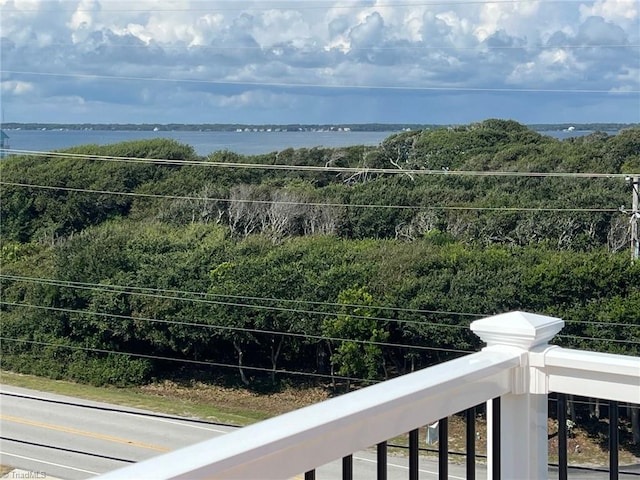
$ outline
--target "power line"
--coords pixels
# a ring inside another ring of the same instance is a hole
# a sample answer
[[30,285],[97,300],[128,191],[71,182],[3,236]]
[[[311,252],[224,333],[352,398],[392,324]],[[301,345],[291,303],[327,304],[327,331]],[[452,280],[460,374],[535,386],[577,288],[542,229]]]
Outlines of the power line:
[[199,424],[215,426],[219,426],[233,428],[242,428],[242,425],[233,424],[188,417],[182,417],[173,415],[149,412],[150,411],[137,411],[120,408],[109,407],[101,405],[94,405],[61,400],[31,395],[0,390],[0,395],[27,400],[59,405],[69,406],[98,411],[116,413],[133,416],[170,420],[177,420],[189,424]]
[[225,80],[185,79],[110,75],[72,73],[40,72],[28,71],[6,70],[2,69],[0,73],[6,74],[86,79],[94,79],[134,81],[223,85],[258,87],[292,88],[297,89],[311,88],[326,89],[365,90],[398,91],[426,91],[479,92],[502,93],[552,93],[575,94],[603,94],[621,96],[640,94],[640,90],[583,89],[521,88],[463,87],[453,86],[409,86],[387,85],[362,85],[344,84],[332,85],[328,84],[273,82],[261,82]]
[[155,360],[184,363],[196,365],[238,369],[274,374],[293,375],[309,377],[350,381],[356,381],[368,383],[378,383],[381,381],[361,378],[305,372],[281,369],[274,369],[242,365],[237,365],[206,361],[168,357],[147,354],[115,351],[111,350],[69,345],[8,337],[0,336],[0,341],[10,341],[35,345],[45,346],[97,353],[121,355]]
[[[74,314],[100,316],[115,319],[141,321],[145,322],[194,327],[200,327],[213,330],[235,331],[245,333],[275,335],[287,337],[340,342],[348,342],[366,345],[373,345],[385,347],[404,348],[409,350],[436,351],[451,353],[474,353],[470,350],[439,347],[431,347],[398,343],[354,339],[285,331],[240,327],[162,319],[108,313],[31,304],[0,301],[0,305],[39,309]],[[592,337],[564,334],[560,334],[555,338],[562,338],[572,340],[581,340],[619,343],[633,345],[640,345],[640,341]],[[465,326],[439,325],[435,326],[469,328]],[[604,322],[594,322],[600,325],[611,325]],[[628,327],[633,325],[627,324],[613,324]],[[418,324],[425,325],[425,323],[417,322],[410,322]],[[374,317],[361,317],[372,319]],[[430,323],[426,325],[434,325]]]
[[206,160],[181,160],[124,156],[115,156],[92,154],[69,153],[56,151],[52,152],[28,150],[6,149],[7,153],[52,157],[75,158],[93,160],[178,166],[196,166],[222,168],[236,168],[270,170],[298,171],[328,173],[369,173],[404,175],[468,176],[485,177],[523,177],[546,178],[583,178],[587,179],[600,178],[606,179],[627,178],[630,174],[618,173],[572,172],[539,172],[505,171],[459,170],[435,169],[409,169],[362,167],[340,167],[328,165],[322,166],[255,163],[231,162],[221,162]]
[[312,301],[301,299],[290,299],[266,297],[257,297],[253,296],[191,291],[161,288],[142,287],[138,286],[105,284],[85,282],[78,282],[39,277],[32,277],[3,274],[0,273],[0,278],[17,281],[23,281],[32,283],[49,284],[64,286],[69,286],[76,285],[103,288],[101,287],[108,287],[115,292],[130,290],[137,290],[145,292],[159,292],[170,293],[183,296],[188,295],[193,295],[205,297],[226,298],[232,298],[244,300],[251,300],[303,304],[321,306],[357,308],[369,308],[377,310],[389,311],[406,313],[463,316],[482,318],[488,316],[485,314],[481,314],[447,311],[438,310],[418,309],[375,305],[353,304],[346,303]]
[[[368,9],[379,8],[418,7],[483,5],[494,4],[510,4],[531,3],[531,0],[470,0],[466,1],[445,0],[438,0],[430,2],[412,2],[377,4],[372,6],[367,4],[357,5],[338,5],[331,3],[323,4],[319,2],[308,2],[316,5],[301,4],[297,1],[295,6],[276,6],[272,4],[268,7],[219,7],[161,8],[155,3],[152,9],[133,9],[129,8],[109,9],[101,8],[99,13],[118,12],[143,13],[166,12],[233,12],[288,11],[332,10],[345,9],[352,10],[358,8]],[[47,9],[22,8],[18,9],[14,7],[14,9],[7,9],[7,13],[36,12],[91,12],[96,13],[94,9],[80,8],[56,8],[55,10]],[[575,4],[595,3],[596,0],[536,0],[540,4]],[[204,1],[194,3],[206,3]],[[110,2],[113,4],[118,2]]]
[[200,327],[213,330],[219,330],[234,331],[244,333],[263,334],[276,335],[286,337],[320,340],[339,342],[349,342],[364,345],[373,345],[385,347],[404,348],[411,350],[434,351],[457,353],[474,353],[470,350],[456,349],[440,347],[429,347],[418,345],[412,345],[396,343],[355,339],[309,334],[297,332],[287,332],[283,331],[241,327],[237,327],[202,323],[150,318],[91,311],[27,304],[0,301],[0,305],[39,309],[53,311],[76,314],[101,316],[114,319],[141,321],[149,323],[155,323],[186,326],[193,327]]
[[[464,51],[539,50],[570,50],[593,49],[623,49],[640,48],[640,44],[577,44],[545,45],[497,46],[480,43],[473,47],[443,45],[417,45],[395,46],[355,47],[349,47],[348,52],[403,51],[409,51],[413,50],[422,51],[434,50],[439,51],[443,50]],[[189,45],[188,49],[223,51],[259,51],[266,52],[286,48],[277,44],[261,46],[222,46],[197,44]],[[99,44],[89,46],[112,48],[148,48],[156,45],[139,44],[97,43]],[[49,43],[38,48],[55,47],[87,47],[87,44],[67,43]],[[184,49],[184,45],[170,44],[160,44],[163,50]],[[317,50],[324,52],[324,47]]]
[[[75,455],[82,455],[95,458],[106,459],[106,460],[132,464],[137,462],[136,461],[113,456],[100,454],[93,452],[89,452],[81,450],[59,447],[61,446],[51,445],[8,437],[0,436],[0,440],[4,442],[11,442],[34,447],[50,449],[59,452],[71,453]],[[25,478],[29,478],[26,475]]]
[[[315,315],[329,317],[337,317],[343,315],[336,312],[326,312],[314,310],[306,310],[264,305],[260,305],[232,302],[226,302],[197,298],[193,298],[128,291],[124,289],[112,288],[108,285],[86,286],[62,282],[47,281],[33,282],[34,283],[71,288],[82,290],[96,290],[102,292],[115,293],[119,293],[127,295],[135,295],[145,297],[207,304],[263,310],[310,315]],[[431,322],[387,318],[381,317],[348,314],[352,318],[365,319],[386,322],[416,325],[423,326],[431,326],[464,329],[468,328],[468,325],[446,324]],[[6,275],[0,275],[0,278],[6,278]],[[134,287],[124,287],[127,288],[136,288]]]
[[[637,345],[640,345],[640,341],[613,339],[609,338],[587,337],[574,335],[564,334],[566,335],[560,334],[556,336],[560,338],[579,340],[584,340],[593,341],[608,342]],[[636,325],[630,324],[626,324],[625,327],[631,327]]]
[[[562,319],[567,324],[578,324],[600,326],[604,326],[625,327],[636,326],[631,323],[618,322],[598,321],[580,320]],[[580,337],[583,338],[589,338],[587,337]],[[566,337],[567,335],[561,335]]]
[[367,204],[352,204],[294,201],[272,200],[242,199],[198,196],[157,194],[77,188],[0,181],[0,185],[49,190],[53,190],[92,194],[147,198],[178,200],[187,200],[203,202],[240,203],[270,205],[287,205],[337,208],[382,209],[426,210],[449,211],[485,211],[508,212],[563,212],[586,213],[619,213],[619,208],[564,208],[542,207],[492,207],[407,205]]
[[[0,274],[0,278],[16,281],[73,288],[86,289],[92,289],[113,293],[122,293],[136,295],[136,292],[127,292],[127,290],[138,290],[144,292],[159,292],[172,293],[180,296],[165,298],[183,301],[194,301],[198,303],[198,299],[193,299],[185,296],[192,295],[204,297],[227,298],[288,303],[297,303],[321,306],[356,308],[366,308],[403,313],[470,317],[479,319],[488,317],[496,313],[485,313],[479,314],[475,313],[405,308],[397,307],[355,304],[345,304],[329,302],[321,302],[296,299],[291,299],[225,294],[133,286],[112,285],[84,282],[76,282],[37,277],[30,277]],[[433,322],[417,321],[378,317],[373,317],[349,315],[353,318],[359,318],[398,323],[446,328],[462,328],[467,329],[469,325],[451,324],[444,324]],[[628,327],[633,325],[628,323],[618,322],[579,320],[563,319],[566,323],[599,326]],[[287,312],[315,314],[319,315],[336,316],[341,314],[333,312],[314,311],[290,309],[282,309]],[[219,303],[228,306],[261,307],[254,304],[239,304],[224,302]],[[281,307],[270,307],[277,310]],[[585,339],[590,337],[579,337]]]

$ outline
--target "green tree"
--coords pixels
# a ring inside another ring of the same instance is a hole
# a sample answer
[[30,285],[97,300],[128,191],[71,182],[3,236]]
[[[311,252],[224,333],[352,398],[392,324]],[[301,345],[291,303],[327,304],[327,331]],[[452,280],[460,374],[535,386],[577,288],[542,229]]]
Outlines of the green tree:
[[388,339],[389,334],[386,324],[372,317],[375,313],[373,296],[369,293],[365,287],[354,287],[341,292],[338,297],[338,303],[342,305],[339,314],[334,318],[328,319],[323,322],[322,331],[325,336],[346,340],[329,340],[334,346],[331,357],[331,364],[337,367],[337,373],[342,376],[371,379],[377,378],[381,371],[385,370],[382,346],[370,342],[384,342]]

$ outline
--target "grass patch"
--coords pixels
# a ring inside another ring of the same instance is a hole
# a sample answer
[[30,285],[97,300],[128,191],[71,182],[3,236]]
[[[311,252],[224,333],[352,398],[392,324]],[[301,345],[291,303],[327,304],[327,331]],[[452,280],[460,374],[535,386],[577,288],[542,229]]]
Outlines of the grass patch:
[[[112,387],[98,387],[66,381],[49,379],[35,376],[3,371],[0,374],[0,382],[4,384],[102,402],[143,409],[156,412],[240,425],[247,425],[313,402],[322,395],[315,394],[311,396],[292,391],[287,391],[266,395],[253,394],[243,389],[196,384],[184,386],[171,382],[166,382],[139,387],[116,388]],[[306,402],[299,399],[306,396]]]

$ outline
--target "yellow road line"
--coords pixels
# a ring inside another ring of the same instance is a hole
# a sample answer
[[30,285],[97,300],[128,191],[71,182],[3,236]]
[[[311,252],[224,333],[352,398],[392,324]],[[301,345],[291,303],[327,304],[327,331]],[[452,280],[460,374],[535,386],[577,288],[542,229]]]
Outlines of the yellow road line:
[[131,446],[162,452],[169,452],[171,449],[159,446],[112,436],[102,434],[93,432],[85,431],[69,427],[35,421],[18,417],[0,414],[0,419],[3,420],[22,424],[36,427],[49,429],[72,434],[124,444]]
[[[132,446],[164,452],[169,452],[170,449],[154,445],[102,434],[80,430],[75,428],[40,422],[13,416],[0,414],[0,419],[3,420],[41,428],[45,428],[62,432],[94,438]],[[293,480],[303,480],[303,475],[296,475]]]

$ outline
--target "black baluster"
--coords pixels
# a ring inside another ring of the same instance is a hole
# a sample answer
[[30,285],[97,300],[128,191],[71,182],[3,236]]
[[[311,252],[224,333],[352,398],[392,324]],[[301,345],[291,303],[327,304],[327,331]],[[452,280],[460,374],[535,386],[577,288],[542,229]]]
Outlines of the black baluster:
[[342,459],[342,480],[353,480],[353,455],[348,455]]
[[438,463],[439,466],[438,473],[439,480],[448,480],[448,418],[439,419],[438,426],[438,450],[439,454]]
[[501,440],[500,403],[500,397],[492,399],[492,429],[493,467],[493,476],[492,480],[501,480]]
[[409,434],[409,480],[418,480],[419,474],[419,429],[414,429]]
[[387,480],[387,442],[382,442],[377,445],[377,480]]
[[567,399],[566,394],[557,394],[557,408],[558,430],[558,450],[559,480],[568,480],[567,438]]
[[610,448],[609,457],[609,476],[610,480],[618,480],[619,476],[619,465],[618,456],[619,438],[618,425],[619,415],[618,402],[614,401],[609,401],[609,450]]
[[342,480],[353,480],[353,455],[348,455],[342,459]]
[[475,480],[476,466],[475,451],[476,434],[475,427],[476,411],[474,406],[466,411],[466,476],[467,480]]

